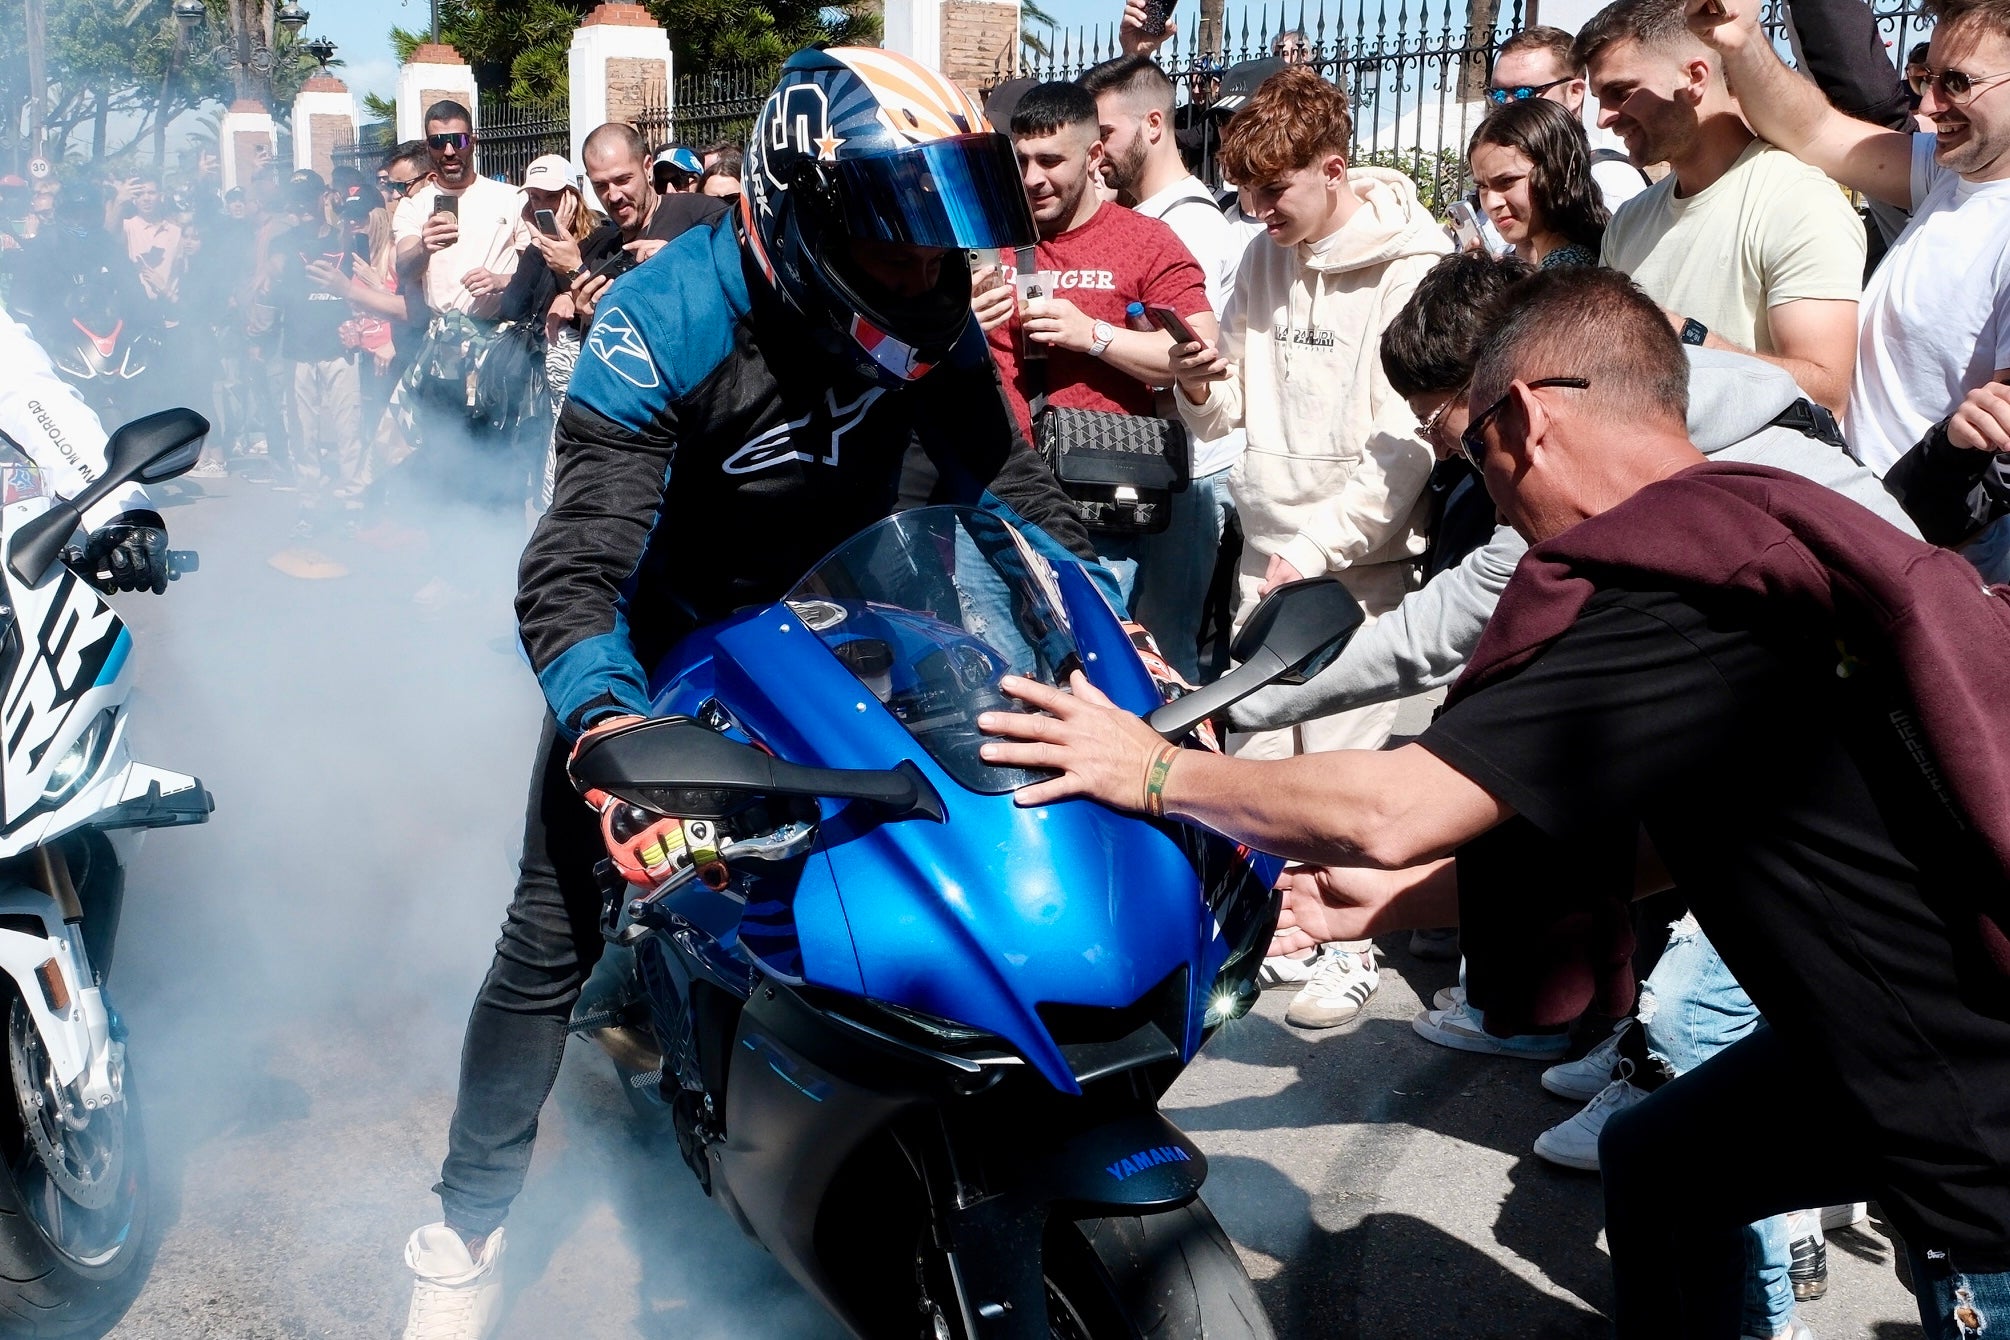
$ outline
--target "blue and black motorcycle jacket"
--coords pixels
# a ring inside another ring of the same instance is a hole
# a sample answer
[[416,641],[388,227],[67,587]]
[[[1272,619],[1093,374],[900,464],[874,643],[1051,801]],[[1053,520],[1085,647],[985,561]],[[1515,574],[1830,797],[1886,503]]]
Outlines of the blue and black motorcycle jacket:
[[1052,473],[1014,427],[976,322],[948,360],[900,390],[874,384],[817,345],[805,320],[783,302],[745,255],[736,218],[692,229],[608,288],[598,306],[557,424],[555,494],[521,558],[517,610],[524,647],[562,730],[574,736],[603,716],[649,713],[646,668],[692,628],[780,597],[835,545],[895,510],[903,460],[911,444],[926,453],[939,475],[932,502],[978,505],[1014,514],[1056,558],[1096,560],[1087,533]]

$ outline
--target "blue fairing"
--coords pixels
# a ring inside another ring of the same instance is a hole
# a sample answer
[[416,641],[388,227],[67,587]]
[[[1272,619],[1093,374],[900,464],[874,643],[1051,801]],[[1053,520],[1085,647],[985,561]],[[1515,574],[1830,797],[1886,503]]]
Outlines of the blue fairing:
[[[1075,800],[1032,810],[964,786],[903,723],[788,604],[778,604],[737,616],[687,639],[659,666],[650,686],[655,714],[700,716],[723,707],[744,734],[791,761],[833,768],[882,769],[910,760],[944,799],[946,822],[914,817],[888,823],[862,806],[824,800],[819,840],[788,894],[751,897],[737,937],[742,950],[781,977],[906,1008],[995,1034],[1063,1092],[1080,1092],[1072,1072],[1035,1008],[1042,1003],[1118,1008],[1132,1004],[1185,967],[1191,1002],[1180,1054],[1189,1058],[1201,1043],[1207,995],[1229,952],[1196,870],[1247,872],[1250,863],[1221,838],[1123,816],[1098,804]],[[1055,576],[1085,669],[1105,692],[1140,711],[1157,704],[1157,692],[1109,607],[1078,566],[1056,564]],[[956,636],[860,604],[846,635],[882,639],[908,659],[955,647]]]

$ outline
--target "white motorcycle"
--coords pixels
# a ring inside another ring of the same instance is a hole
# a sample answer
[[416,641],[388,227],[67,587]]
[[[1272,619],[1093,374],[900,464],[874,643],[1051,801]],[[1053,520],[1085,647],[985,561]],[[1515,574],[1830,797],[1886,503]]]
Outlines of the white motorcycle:
[[10,442],[0,436],[0,800],[0,1024],[6,1048],[5,1096],[0,1096],[0,1334],[52,1337],[98,1332],[138,1287],[148,1199],[143,1144],[121,1022],[103,989],[123,897],[124,871],[147,829],[205,822],[214,804],[197,778],[140,764],[129,753],[126,730],[131,635],[83,571],[82,552],[69,547],[84,511],[128,482],[164,482],[194,466],[209,424],[193,411],[178,408],[137,419],[112,435],[105,472],[73,500],[45,494],[41,472]]

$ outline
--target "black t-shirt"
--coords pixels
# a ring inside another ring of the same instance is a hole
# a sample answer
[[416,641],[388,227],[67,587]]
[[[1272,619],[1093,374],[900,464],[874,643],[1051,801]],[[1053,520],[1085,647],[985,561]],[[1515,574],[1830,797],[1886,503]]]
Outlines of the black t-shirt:
[[338,328],[352,315],[348,301],[326,291],[308,277],[305,266],[309,261],[324,260],[332,264],[343,264],[348,242],[338,231],[309,225],[293,228],[273,240],[272,247],[279,264],[279,274],[273,285],[271,301],[280,313],[280,357],[297,362],[319,362],[343,357],[346,353]]
[[[570,287],[551,272],[541,255],[533,246],[520,254],[517,273],[500,302],[500,319],[523,320],[543,316],[557,296]],[[659,197],[653,215],[637,238],[669,242],[694,225],[708,222],[725,212],[726,202],[714,197],[684,194]],[[591,271],[615,254],[625,244],[619,227],[610,220],[599,224],[580,244],[581,264]]]
[[1419,742],[1554,839],[1608,843],[1615,829],[1643,826],[1722,957],[1783,1040],[1838,1081],[1847,1118],[1863,1123],[1868,1171],[1891,1189],[1886,1204],[1919,1246],[1945,1249],[1960,1271],[2010,1270],[2010,986],[1975,945],[1973,899],[2003,896],[2003,880],[1923,779],[1884,671],[1839,649],[1832,631],[1797,630],[1776,610],[1715,596],[1604,589],[1589,602],[1573,627],[1518,673],[1475,692],[1443,713]]

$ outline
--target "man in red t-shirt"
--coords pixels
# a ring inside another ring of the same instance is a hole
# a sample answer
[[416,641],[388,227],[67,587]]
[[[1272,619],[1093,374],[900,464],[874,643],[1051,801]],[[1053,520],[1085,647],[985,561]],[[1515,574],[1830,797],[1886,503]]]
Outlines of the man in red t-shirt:
[[[1152,415],[1155,387],[1170,385],[1170,335],[1126,328],[1126,307],[1133,302],[1173,308],[1204,338],[1213,339],[1217,326],[1207,300],[1203,270],[1167,225],[1100,198],[1095,190],[1102,155],[1096,99],[1076,84],[1055,81],[1029,89],[1013,111],[1010,128],[1039,236],[1036,269],[1054,272],[1053,293],[1029,300],[1015,319],[1010,286],[979,293],[973,304],[986,331],[1013,413],[1031,437],[1028,400],[1039,393],[1037,362],[1032,385],[1018,351],[1020,338],[1047,347],[1044,384],[1050,405]],[[1001,275],[1008,285],[1015,271],[1008,252]]]

